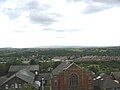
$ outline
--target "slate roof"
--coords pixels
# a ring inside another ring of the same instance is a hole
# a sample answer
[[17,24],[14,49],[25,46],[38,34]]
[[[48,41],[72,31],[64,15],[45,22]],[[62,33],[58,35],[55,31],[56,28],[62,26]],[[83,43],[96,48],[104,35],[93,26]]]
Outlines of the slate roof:
[[23,69],[27,69],[31,71],[35,71],[35,70],[39,71],[39,65],[11,65],[9,69],[9,72],[17,72]]
[[36,86],[34,82],[35,76],[33,73],[26,69],[23,69],[19,71],[10,77],[5,81],[0,85],[2,85],[10,80],[15,77],[19,78],[24,81],[32,85],[37,88],[38,88],[37,85]]
[[97,86],[101,88],[102,89],[110,88],[114,88],[119,87],[120,89],[120,84],[111,79],[109,75],[105,74],[103,75],[101,75],[100,78],[99,77],[96,81],[95,79],[94,86]]
[[112,72],[112,74],[115,78],[116,80],[120,80],[120,72]]
[[58,75],[60,73],[70,65],[70,62],[66,61],[62,63],[55,68],[52,72],[53,75]]
[[16,74],[17,77],[29,83],[33,84],[35,76],[36,75],[30,72],[30,71],[26,69],[23,69],[21,70],[17,73]]
[[51,73],[42,73],[37,76],[36,77],[36,81],[41,81],[43,77],[45,81],[46,80],[50,80],[50,77]]
[[1,76],[0,79],[0,87],[2,83],[6,80],[7,80],[7,77],[5,76]]

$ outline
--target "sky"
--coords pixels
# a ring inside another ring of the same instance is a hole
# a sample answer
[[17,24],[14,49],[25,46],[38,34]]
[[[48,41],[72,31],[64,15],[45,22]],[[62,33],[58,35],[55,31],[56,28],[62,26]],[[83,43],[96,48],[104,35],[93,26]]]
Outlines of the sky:
[[120,46],[120,15],[120,0],[0,0],[0,48],[6,47],[23,48],[37,47],[46,46]]

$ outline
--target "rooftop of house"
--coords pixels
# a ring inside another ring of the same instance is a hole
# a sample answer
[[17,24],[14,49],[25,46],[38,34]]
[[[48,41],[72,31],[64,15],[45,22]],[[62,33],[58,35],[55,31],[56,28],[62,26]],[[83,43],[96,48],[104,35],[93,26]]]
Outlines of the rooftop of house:
[[2,83],[1,85],[5,84],[7,82],[12,79],[16,77],[28,83],[37,88],[39,87],[34,83],[35,75],[33,73],[26,69],[23,69],[19,71],[8,78],[3,82]]
[[119,87],[120,89],[120,84],[112,79],[111,79],[109,75],[105,74],[101,73],[103,74],[100,74],[100,76],[98,76],[94,83],[94,86],[97,86],[103,89],[106,88],[114,88]]
[[57,75],[70,65],[70,62],[66,61],[62,63],[55,68],[52,72],[53,75]]
[[112,72],[112,74],[116,80],[120,80],[120,72]]
[[37,71],[35,70],[39,71],[39,65],[11,65],[9,69],[9,72],[18,72],[18,71],[23,69],[27,69],[31,71]]
[[23,69],[19,71],[8,78],[7,79],[4,83],[3,81],[3,84],[7,82],[12,79],[12,78],[17,77],[27,82],[32,84],[34,80],[35,76],[35,75],[28,70],[27,69]]
[[39,74],[37,77],[36,75],[36,80],[39,81],[41,81],[43,77],[45,81],[46,80],[49,80],[50,78],[51,73],[43,73]]
[[0,86],[1,86],[3,82],[7,80],[7,76],[1,76],[0,79]]

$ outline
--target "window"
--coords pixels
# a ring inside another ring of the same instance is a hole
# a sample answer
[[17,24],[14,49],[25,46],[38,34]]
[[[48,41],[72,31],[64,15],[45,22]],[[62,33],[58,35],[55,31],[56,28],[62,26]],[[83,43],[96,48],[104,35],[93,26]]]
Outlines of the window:
[[57,86],[57,80],[55,80],[54,83],[55,86]]
[[114,90],[120,90],[120,88],[114,88]]
[[11,88],[14,88],[14,84],[10,85],[13,87]]
[[18,84],[16,82],[15,84],[15,88],[18,88]]
[[70,84],[69,89],[70,90],[79,90],[78,77],[76,74],[71,74],[69,78],[69,86]]
[[8,85],[6,83],[5,88],[6,89],[8,89]]
[[19,88],[21,88],[21,84],[19,84]]
[[77,86],[78,84],[78,76],[75,74],[71,74],[70,77],[70,86]]

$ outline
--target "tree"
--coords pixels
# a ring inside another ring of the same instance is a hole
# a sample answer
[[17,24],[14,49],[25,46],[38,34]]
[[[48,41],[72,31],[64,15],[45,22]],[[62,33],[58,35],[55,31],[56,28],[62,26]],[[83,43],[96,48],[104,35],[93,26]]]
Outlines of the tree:
[[36,90],[34,87],[29,84],[25,83],[26,84],[22,85],[21,90]]
[[98,74],[99,70],[98,69],[95,65],[91,65],[88,67],[90,71],[95,72],[93,73]]
[[4,75],[5,74],[6,74],[7,69],[5,64],[1,63],[0,64],[0,76]]
[[36,63],[37,62],[33,59],[30,60],[30,65],[35,65]]

